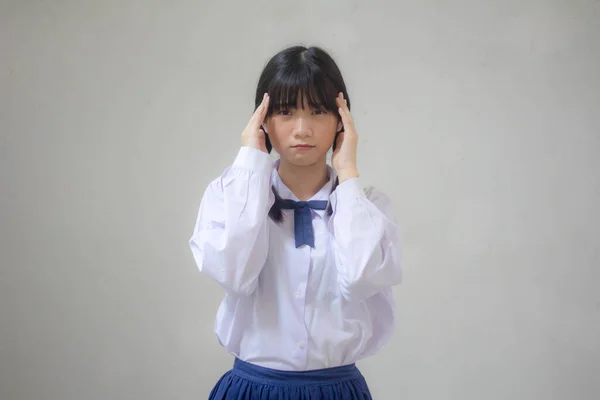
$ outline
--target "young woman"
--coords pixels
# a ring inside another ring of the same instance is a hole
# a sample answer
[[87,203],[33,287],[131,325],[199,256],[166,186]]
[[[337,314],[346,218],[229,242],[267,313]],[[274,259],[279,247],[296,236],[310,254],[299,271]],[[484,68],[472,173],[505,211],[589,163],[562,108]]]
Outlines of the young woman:
[[[358,138],[350,111],[350,100],[341,73],[333,59],[322,48],[297,46],[283,50],[269,61],[261,75],[256,93],[255,112],[242,134],[242,146],[232,166],[209,185],[202,200],[190,245],[199,269],[221,285],[226,293],[216,316],[215,331],[219,341],[235,358],[233,369],[225,374],[213,389],[209,399],[344,399],[371,399],[368,387],[354,362],[376,353],[392,334],[395,314],[391,287],[401,281],[399,227],[391,216],[389,199],[378,190],[361,188],[356,160]],[[326,163],[326,156],[331,148],[333,169]],[[269,154],[273,147],[280,158],[274,162]]]

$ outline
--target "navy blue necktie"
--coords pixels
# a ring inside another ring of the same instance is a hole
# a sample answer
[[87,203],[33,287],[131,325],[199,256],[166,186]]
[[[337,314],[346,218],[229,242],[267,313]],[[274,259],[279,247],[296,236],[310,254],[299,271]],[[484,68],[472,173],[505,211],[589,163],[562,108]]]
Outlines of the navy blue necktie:
[[311,209],[320,210],[325,210],[328,205],[328,201],[322,200],[298,201],[291,200],[282,200],[281,207],[283,209],[294,209],[294,215],[295,243],[297,248],[304,244],[306,244],[314,248],[314,233],[312,223]]

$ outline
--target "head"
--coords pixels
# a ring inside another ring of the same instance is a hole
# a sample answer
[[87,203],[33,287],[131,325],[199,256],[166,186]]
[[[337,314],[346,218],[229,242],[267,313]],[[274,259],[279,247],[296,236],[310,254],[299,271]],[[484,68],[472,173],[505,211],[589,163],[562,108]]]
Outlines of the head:
[[259,79],[255,100],[255,108],[261,103],[264,92],[268,93],[270,97],[269,109],[263,127],[267,135],[266,140],[267,150],[275,149],[283,161],[298,166],[306,166],[325,161],[327,153],[334,146],[337,135],[343,128],[335,100],[341,91],[350,106],[350,102],[344,81],[340,71],[333,59],[323,50],[317,47],[294,46],[281,51],[271,58],[265,67]]

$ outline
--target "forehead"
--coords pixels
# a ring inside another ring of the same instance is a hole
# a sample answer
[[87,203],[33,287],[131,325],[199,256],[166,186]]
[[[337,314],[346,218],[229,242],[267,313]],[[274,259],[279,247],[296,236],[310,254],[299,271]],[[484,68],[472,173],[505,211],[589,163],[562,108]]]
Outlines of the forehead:
[[312,90],[308,91],[304,90],[298,90],[295,96],[291,93],[286,93],[288,95],[280,96],[274,100],[273,105],[277,107],[288,107],[292,108],[303,107],[301,108],[320,107],[324,105],[320,98],[316,91]]

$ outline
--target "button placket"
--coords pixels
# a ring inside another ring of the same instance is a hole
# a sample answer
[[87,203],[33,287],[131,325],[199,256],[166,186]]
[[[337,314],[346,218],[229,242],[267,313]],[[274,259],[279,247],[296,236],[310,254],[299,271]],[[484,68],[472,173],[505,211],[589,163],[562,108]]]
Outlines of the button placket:
[[308,277],[311,264],[311,248],[308,246],[302,249],[302,254],[301,258],[303,262],[299,266],[296,276],[297,282],[296,290],[294,293],[296,300],[296,306],[302,317],[302,321],[299,321],[302,327],[295,336],[296,351],[295,352],[300,359],[306,362],[307,352],[308,332],[304,320],[306,302],[306,290]]

